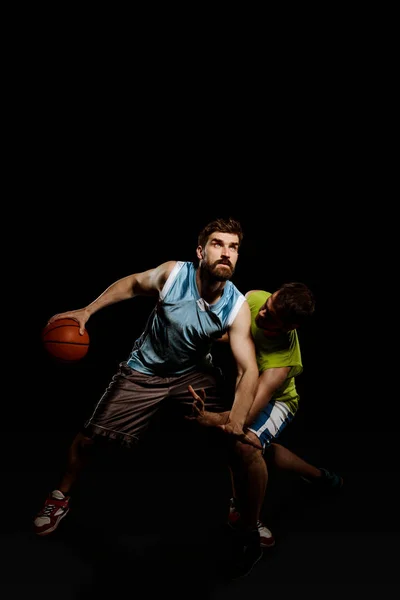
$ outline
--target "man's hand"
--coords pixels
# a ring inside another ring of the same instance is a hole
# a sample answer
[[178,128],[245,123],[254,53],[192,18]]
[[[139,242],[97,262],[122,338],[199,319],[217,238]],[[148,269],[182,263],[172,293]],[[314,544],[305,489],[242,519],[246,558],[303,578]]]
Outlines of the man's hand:
[[233,436],[243,443],[249,444],[259,450],[263,449],[260,443],[254,442],[243,430],[242,426],[234,422],[229,420],[230,412],[228,411],[217,413],[204,410],[206,394],[203,388],[200,391],[198,395],[190,384],[188,389],[194,399],[192,407],[192,415],[185,417],[188,420],[197,420],[202,426],[216,427],[221,429],[226,433]]
[[47,325],[51,323],[56,320],[69,318],[73,319],[78,322],[79,326],[79,331],[80,335],[83,335],[85,331],[85,325],[88,320],[90,315],[85,307],[84,309],[80,309],[56,314],[51,317],[48,321]]
[[197,420],[202,426],[217,427],[222,427],[227,423],[229,416],[229,411],[218,413],[211,412],[204,409],[205,403],[205,393],[204,389],[200,389],[200,395],[196,393],[191,385],[189,385],[188,389],[194,399],[192,406],[192,415],[184,417],[188,420]]

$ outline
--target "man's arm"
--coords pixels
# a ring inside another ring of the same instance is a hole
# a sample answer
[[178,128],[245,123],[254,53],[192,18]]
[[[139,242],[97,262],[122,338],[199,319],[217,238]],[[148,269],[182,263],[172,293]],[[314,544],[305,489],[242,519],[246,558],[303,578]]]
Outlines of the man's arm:
[[[261,449],[245,432],[247,428],[252,425],[260,410],[267,406],[273,395],[286,380],[290,367],[281,367],[277,368],[270,368],[263,372],[259,378],[255,399],[246,417],[243,434],[238,436],[241,441]],[[188,388],[194,399],[193,408],[193,415],[185,418],[192,420],[197,420],[201,425],[211,427],[217,427],[225,430],[229,433],[234,433],[231,429],[227,429],[226,425],[229,421],[230,413],[227,411],[220,413],[209,412],[204,410],[205,392],[201,389],[198,395],[190,385]]]
[[237,377],[236,382],[235,395],[228,422],[235,423],[243,428],[249,410],[253,403],[257,387],[258,379],[258,369],[255,354],[255,349],[250,327],[251,323],[250,309],[248,303],[244,302],[240,310],[229,331],[229,339],[231,350],[237,366]]
[[177,261],[167,261],[152,269],[142,272],[133,274],[120,279],[113,283],[92,302],[84,308],[57,314],[51,317],[48,322],[49,323],[62,318],[73,318],[80,324],[80,333],[83,334],[86,322],[94,313],[103,308],[121,301],[129,299],[139,295],[144,296],[153,296],[158,295]]
[[254,401],[247,415],[245,423],[246,427],[250,426],[258,415],[261,410],[266,407],[274,394],[285,382],[291,367],[274,367],[265,370],[258,378],[258,384]]
[[194,399],[193,410],[193,415],[185,418],[198,421],[205,426],[218,427],[243,442],[254,446],[258,449],[263,449],[260,445],[252,441],[243,430],[247,414],[254,400],[258,381],[258,369],[255,356],[255,350],[250,328],[251,323],[249,306],[246,301],[242,306],[234,322],[230,328],[229,335],[230,347],[237,365],[237,374],[235,394],[231,410],[223,413],[210,413],[204,409],[205,392],[201,389],[198,395],[190,385],[188,388]]
[[[226,331],[221,337],[216,339],[215,341],[219,343],[221,342],[226,343],[230,342],[229,337],[229,331]],[[245,295],[245,296],[247,299],[249,295],[260,290],[249,290]]]

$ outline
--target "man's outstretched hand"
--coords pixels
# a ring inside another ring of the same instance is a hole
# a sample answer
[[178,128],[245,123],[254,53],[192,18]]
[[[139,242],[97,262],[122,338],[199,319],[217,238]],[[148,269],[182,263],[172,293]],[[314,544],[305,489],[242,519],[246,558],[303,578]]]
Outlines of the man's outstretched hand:
[[263,449],[260,443],[255,442],[245,433],[240,425],[229,419],[230,415],[230,411],[215,413],[205,410],[205,392],[203,388],[197,394],[191,385],[189,385],[188,389],[194,399],[192,406],[192,415],[184,417],[188,420],[197,420],[202,426],[215,427],[222,429],[226,433],[233,436],[243,443],[249,444],[259,450]]

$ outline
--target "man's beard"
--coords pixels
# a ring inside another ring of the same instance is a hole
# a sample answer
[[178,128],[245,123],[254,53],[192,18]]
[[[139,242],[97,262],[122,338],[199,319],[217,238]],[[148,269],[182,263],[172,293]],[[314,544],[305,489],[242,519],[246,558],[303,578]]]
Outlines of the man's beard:
[[223,282],[228,280],[232,277],[234,272],[234,268],[230,265],[225,264],[224,267],[220,262],[210,265],[204,261],[202,263],[202,268],[207,275],[210,281],[214,281]]

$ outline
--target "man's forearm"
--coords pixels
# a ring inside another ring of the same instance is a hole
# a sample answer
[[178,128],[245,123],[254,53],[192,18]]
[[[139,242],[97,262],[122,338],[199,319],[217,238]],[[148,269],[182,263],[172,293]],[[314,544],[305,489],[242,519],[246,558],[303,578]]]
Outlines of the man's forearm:
[[105,291],[86,307],[86,309],[90,315],[105,307],[113,304],[133,297],[132,284],[132,276],[129,276],[117,281],[108,287]]
[[234,401],[230,413],[230,419],[240,422],[242,425],[245,423],[247,415],[254,401],[256,391],[258,378],[258,371],[254,371],[249,369],[244,372],[237,380],[235,395]]
[[247,414],[245,422],[245,426],[248,427],[254,422],[256,418],[259,414],[268,404],[272,396],[273,395],[268,395],[267,397],[263,397],[262,405],[256,398],[253,402]]

